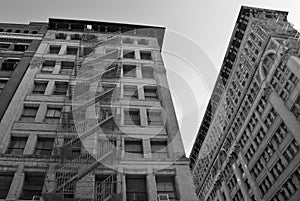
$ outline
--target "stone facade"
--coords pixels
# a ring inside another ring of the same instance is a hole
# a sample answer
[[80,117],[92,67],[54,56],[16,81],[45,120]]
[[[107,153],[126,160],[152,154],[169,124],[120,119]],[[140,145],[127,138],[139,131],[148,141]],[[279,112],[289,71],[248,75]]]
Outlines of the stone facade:
[[[300,160],[299,115],[298,110],[300,91],[299,53],[300,45],[298,37],[299,33],[286,20],[287,13],[257,8],[242,7],[240,12],[218,81],[210,101],[210,106],[207,110],[190,157],[190,165],[196,187],[196,192],[200,200],[207,201],[238,201],[243,200],[285,201],[298,200],[300,195]],[[223,75],[227,72],[228,76],[225,80]],[[230,66],[229,71],[226,71],[226,67]]]
[[6,112],[0,125],[1,143],[0,177],[6,179],[10,186],[1,191],[1,199],[18,200],[38,199],[43,200],[89,200],[156,201],[160,197],[168,194],[169,200],[192,201],[197,200],[191,174],[188,167],[189,161],[185,156],[182,142],[166,77],[166,71],[162,61],[161,52],[164,28],[112,23],[56,19],[50,19],[47,30]]

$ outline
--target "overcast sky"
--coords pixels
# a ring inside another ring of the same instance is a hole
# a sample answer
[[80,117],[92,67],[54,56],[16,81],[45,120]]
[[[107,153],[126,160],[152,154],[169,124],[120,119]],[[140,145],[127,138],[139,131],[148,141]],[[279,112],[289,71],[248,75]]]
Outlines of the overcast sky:
[[165,26],[167,29],[163,50],[165,63],[171,91],[173,97],[186,151],[188,155],[197,132],[218,71],[220,68],[241,5],[258,7],[281,10],[289,12],[288,20],[293,23],[298,30],[300,30],[300,0],[210,0],[206,1],[194,0],[153,0],[149,1],[139,0],[83,0],[81,1],[75,0],[1,0],[0,13],[1,22],[16,23],[27,23],[31,21],[47,22],[49,17],[62,18],[82,19],[100,21],[110,21]]

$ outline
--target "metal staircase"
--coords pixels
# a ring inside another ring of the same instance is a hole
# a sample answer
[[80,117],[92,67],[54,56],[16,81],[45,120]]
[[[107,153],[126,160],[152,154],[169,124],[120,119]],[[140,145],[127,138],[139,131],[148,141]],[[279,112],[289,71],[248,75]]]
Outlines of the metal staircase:
[[[97,113],[97,118],[87,120],[83,114],[87,108],[99,102],[110,100],[115,92],[119,93],[119,89],[116,88],[116,84],[110,85],[112,87],[102,87],[102,90],[98,90],[93,91],[87,90],[91,84],[101,85],[104,80],[119,78],[120,73],[119,54],[118,50],[113,51],[101,56],[97,54],[97,49],[107,45],[115,44],[119,41],[117,37],[108,36],[106,40],[96,38],[91,30],[87,30],[83,35],[80,45],[80,49],[75,60],[75,67],[72,76],[70,76],[69,87],[66,100],[61,115],[61,123],[58,127],[58,132],[63,133],[68,132],[77,133],[77,135],[62,145],[57,147],[57,152],[60,157],[61,161],[54,170],[55,180],[46,177],[45,183],[55,188],[43,194],[44,201],[65,201],[69,200],[94,201],[108,201],[112,195],[114,178],[113,174],[100,183],[95,184],[95,188],[85,195],[80,195],[81,198],[74,198],[76,183],[82,179],[90,173],[104,161],[108,161],[113,162],[116,155],[116,140],[107,138],[103,133],[101,128],[106,126],[107,123],[112,121],[115,123],[114,119],[117,115],[117,108],[99,106]],[[84,144],[86,149],[81,149],[79,156],[74,158],[70,157],[73,149],[79,143]],[[90,139],[96,139],[96,142]]]

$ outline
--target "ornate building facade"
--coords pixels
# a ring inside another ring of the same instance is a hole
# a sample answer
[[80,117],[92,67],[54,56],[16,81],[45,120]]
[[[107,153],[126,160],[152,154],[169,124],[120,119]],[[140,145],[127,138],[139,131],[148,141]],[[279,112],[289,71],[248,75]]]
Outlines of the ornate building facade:
[[4,115],[0,128],[0,199],[11,200],[33,200],[56,201],[60,200],[101,201],[117,200],[128,201],[155,201],[159,200],[182,201],[197,201],[189,166],[189,161],[185,156],[183,146],[167,81],[161,53],[165,28],[136,25],[88,21],[57,19],[49,19],[48,29],[32,59],[28,68]]
[[207,201],[295,201],[300,199],[300,132],[299,111],[300,89],[300,52],[299,33],[287,20],[287,12],[247,7],[242,7],[240,11],[220,73],[202,122],[198,135],[190,156],[190,165],[196,187],[196,192],[200,200]]

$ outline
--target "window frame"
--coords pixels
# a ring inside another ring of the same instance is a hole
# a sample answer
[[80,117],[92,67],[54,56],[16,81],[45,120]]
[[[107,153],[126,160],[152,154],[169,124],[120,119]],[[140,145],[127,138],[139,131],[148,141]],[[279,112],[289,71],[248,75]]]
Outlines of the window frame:
[[61,45],[51,45],[50,44],[48,53],[51,54],[57,54],[55,55],[59,54],[59,53],[61,49]]
[[5,172],[0,172],[0,199],[6,199],[7,196],[11,186],[14,176],[14,172],[7,171]]
[[67,95],[68,91],[69,84],[68,82],[60,81],[55,81],[53,93],[52,91],[52,95],[65,96]]
[[[23,185],[19,200],[20,199],[27,200],[32,200],[33,196],[41,196],[42,190],[43,192],[43,187],[45,182],[45,178],[46,174],[43,172],[25,172],[25,176]],[[38,178],[37,181],[34,181],[37,177]],[[44,181],[39,181],[39,180],[43,180]],[[28,194],[30,195],[25,195]],[[35,179],[34,178],[35,176]]]
[[[141,123],[140,110],[137,108],[124,108],[124,125],[139,126],[141,125]],[[131,114],[134,113],[137,112],[137,114]],[[130,118],[128,121],[127,118]],[[131,118],[134,117],[134,119]]]
[[6,153],[12,155],[22,155],[24,152],[28,139],[28,137],[26,136],[18,137],[20,136],[11,136],[8,148],[7,147]]
[[[60,121],[62,110],[62,106],[60,105],[48,105],[47,108],[44,120],[44,122],[49,123],[59,123]],[[52,113],[54,114],[51,114]]]
[[153,60],[152,52],[149,50],[140,50],[139,54],[140,52],[140,59],[143,60]]
[[[19,121],[28,122],[34,122],[39,108],[39,105],[24,105],[21,116],[20,117]],[[33,111],[30,111],[31,110]]]
[[54,142],[54,138],[40,137],[38,137],[34,152],[34,155],[47,156],[51,156],[53,151]]
[[44,95],[48,84],[48,81],[44,81],[36,80],[35,79],[34,84],[32,91],[32,94],[43,95]]

